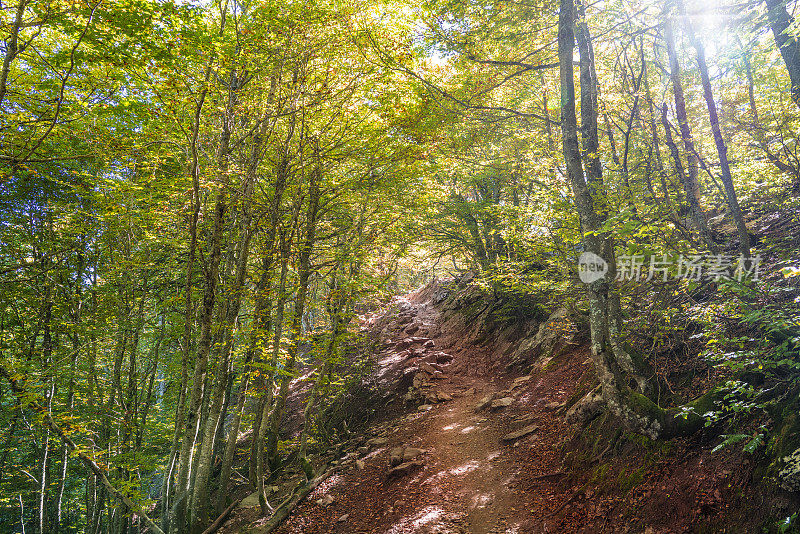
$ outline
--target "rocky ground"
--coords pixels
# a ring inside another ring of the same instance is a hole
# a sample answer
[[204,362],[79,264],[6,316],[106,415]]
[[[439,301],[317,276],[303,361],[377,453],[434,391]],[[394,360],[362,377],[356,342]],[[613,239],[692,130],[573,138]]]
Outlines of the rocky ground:
[[[389,314],[364,317],[364,326],[381,337],[376,374],[384,389],[395,394],[404,410],[369,429],[369,433],[356,439],[334,473],[300,504],[276,532],[313,534],[334,533],[447,533],[642,532],[650,534],[673,532],[750,532],[760,515],[783,513],[774,506],[790,507],[792,503],[773,499],[760,506],[747,491],[753,467],[748,457],[735,451],[710,454],[707,444],[677,440],[666,444],[648,443],[636,438],[590,441],[567,422],[565,406],[591,375],[587,347],[564,338],[559,351],[540,357],[530,374],[504,372],[515,354],[499,334],[494,342],[478,344],[474,338],[479,327],[454,315],[443,316],[439,289],[431,287],[394,301]],[[257,507],[250,499],[234,512],[225,532],[237,532],[259,526]],[[563,319],[557,312],[546,327],[533,328],[518,346],[540,343],[544,331]]]

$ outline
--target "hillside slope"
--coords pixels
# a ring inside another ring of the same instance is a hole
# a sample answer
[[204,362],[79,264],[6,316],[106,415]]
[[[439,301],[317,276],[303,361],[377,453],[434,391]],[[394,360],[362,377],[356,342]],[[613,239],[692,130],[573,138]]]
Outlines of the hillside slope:
[[[498,332],[486,332],[491,326],[483,312],[466,312],[476,293],[464,281],[452,292],[435,283],[393,302],[384,313],[365,317],[363,326],[381,339],[375,375],[391,400],[383,420],[356,439],[334,473],[296,507],[277,533],[429,533],[650,532],[757,532],[766,520],[789,511],[797,504],[789,495],[769,493],[752,484],[753,461],[739,450],[710,453],[714,443],[704,443],[702,439],[655,442],[619,431],[612,423],[599,416],[584,430],[568,424],[567,408],[591,387],[592,373],[587,347],[561,310],[542,323],[534,321]],[[257,507],[237,509],[225,532],[258,531]],[[509,371],[521,354],[531,374]],[[543,343],[544,332],[558,332]]]

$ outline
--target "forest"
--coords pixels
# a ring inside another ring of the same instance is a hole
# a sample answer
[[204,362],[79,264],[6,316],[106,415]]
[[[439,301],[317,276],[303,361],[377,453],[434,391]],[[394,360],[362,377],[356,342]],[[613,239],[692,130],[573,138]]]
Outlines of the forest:
[[0,0],[0,533],[260,533],[800,532],[800,27],[796,0],[199,0]]

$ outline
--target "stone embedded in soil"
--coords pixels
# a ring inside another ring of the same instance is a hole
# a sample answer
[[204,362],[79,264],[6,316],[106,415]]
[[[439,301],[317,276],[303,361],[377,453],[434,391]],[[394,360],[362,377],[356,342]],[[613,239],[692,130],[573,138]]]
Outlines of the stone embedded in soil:
[[528,414],[522,415],[514,418],[514,422],[519,424],[526,425],[536,420],[536,416],[533,412]]
[[322,497],[323,498],[318,499],[315,501],[317,505],[325,507],[329,506],[334,503],[335,499],[332,495],[328,494],[327,494]]
[[516,388],[524,386],[531,379],[531,375],[529,375],[525,376],[519,377],[514,380],[510,389],[513,391]]
[[447,353],[440,351],[433,353],[433,355],[436,359],[436,363],[441,364],[445,364],[449,363],[453,360],[453,356]]
[[[258,492],[254,492],[246,497],[239,503],[238,508],[256,507],[260,506]],[[276,486],[267,486],[264,490],[268,494],[274,493],[280,489]]]
[[433,367],[430,363],[423,361],[424,362],[420,362],[419,367],[420,370],[431,375],[435,375],[439,371]]
[[420,411],[428,411],[432,409],[433,407],[433,405],[428,404],[424,404],[419,406],[418,406],[417,410]]
[[389,470],[387,474],[389,478],[402,476],[409,473],[413,470],[424,465],[424,461],[420,460],[414,460],[407,462],[403,463]]
[[487,407],[491,404],[495,394],[488,394],[480,399],[475,408],[475,412],[481,411]]
[[420,365],[423,363],[430,366],[434,371],[445,372],[445,368],[444,365],[441,365],[436,362],[436,357],[429,355],[419,361]]
[[426,384],[427,382],[427,378],[428,378],[425,374],[418,372],[417,373],[414,377],[412,383],[414,388],[420,388]]
[[390,452],[390,465],[393,466],[399,465],[403,461],[403,457],[404,447],[394,447]]
[[515,441],[532,433],[538,430],[539,426],[535,424],[532,424],[514,432],[505,435],[502,439],[503,441],[508,442]]
[[345,514],[341,516],[336,521],[340,523],[345,522],[349,519],[350,515],[351,514]]
[[547,411],[556,411],[563,408],[564,404],[559,402],[553,401],[552,401],[545,404],[544,409]]
[[393,353],[393,357],[399,358],[400,359],[404,361],[408,360],[414,357],[414,355],[412,351],[408,349],[405,349],[400,351]]
[[451,401],[453,398],[449,393],[439,391],[436,395],[439,402],[442,402]]
[[513,403],[514,399],[510,397],[505,397],[498,399],[491,402],[491,410],[498,410],[509,406]]
[[371,447],[380,447],[384,446],[388,443],[388,439],[384,437],[376,437],[372,438],[367,441],[367,445]]
[[410,338],[405,338],[397,342],[397,347],[401,349],[406,349],[417,343],[415,340],[417,338],[408,337]]
[[404,462],[414,459],[428,451],[422,449],[410,447],[405,449],[404,450],[402,456]]

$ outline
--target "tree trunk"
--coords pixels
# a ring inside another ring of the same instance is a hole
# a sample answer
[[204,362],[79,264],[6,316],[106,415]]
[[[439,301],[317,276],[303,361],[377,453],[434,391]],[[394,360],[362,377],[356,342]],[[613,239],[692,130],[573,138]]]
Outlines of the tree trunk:
[[[560,0],[558,44],[562,101],[562,138],[564,157],[580,221],[585,252],[592,253],[604,259],[608,264],[608,278],[613,279],[615,272],[612,243],[603,227],[605,208],[605,200],[596,197],[604,193],[596,153],[590,150],[597,145],[597,98],[596,79],[593,72],[589,33],[584,21],[579,22],[582,89],[581,95],[584,148],[589,160],[585,177],[578,140],[573,63],[573,52],[575,45],[575,7],[572,0]],[[609,410],[630,429],[656,438],[661,430],[658,420],[639,412],[628,400],[632,394],[622,377],[619,363],[615,357],[609,335],[615,331],[608,327],[618,319],[609,314],[609,280],[603,278],[586,285],[589,299],[592,358],[600,384],[603,398]]]
[[224,227],[224,220],[227,207],[227,193],[224,182],[218,192],[215,210],[212,234],[210,240],[210,250],[208,264],[205,269],[205,286],[200,321],[201,331],[193,377],[192,393],[186,414],[183,441],[179,457],[178,481],[176,499],[182,500],[177,509],[177,524],[173,526],[182,531],[188,530],[186,524],[190,504],[189,499],[189,475],[192,457],[192,450],[195,446],[201,420],[204,392],[207,379],[208,359],[212,342],[212,320],[214,313],[221,252],[221,240]]
[[[660,149],[660,145],[655,108],[652,97],[646,65],[647,65],[644,50],[644,43],[643,37],[640,46],[640,60],[643,66],[643,77],[644,93],[648,106],[648,111],[647,122],[650,132],[651,140],[651,151],[655,156],[655,169],[658,174],[664,198],[665,205],[670,214],[674,215],[671,202],[670,189],[666,180],[666,175]],[[648,169],[652,169],[652,157],[648,157]]]
[[[311,413],[319,393],[325,381],[332,370],[332,364],[337,348],[339,338],[343,324],[343,313],[346,302],[344,295],[340,294],[341,290],[337,282],[338,264],[332,270],[331,298],[333,302],[329,311],[329,315],[331,322],[331,332],[321,366],[317,369],[318,375],[304,408],[302,428],[299,440],[299,450],[298,457],[303,467],[310,464],[307,459],[307,440],[311,418]],[[313,478],[313,473],[305,472],[308,479]]]
[[286,290],[289,258],[291,250],[292,233],[289,229],[281,232],[280,237],[281,264],[274,324],[273,344],[269,364],[269,370],[266,382],[266,389],[260,405],[261,410],[258,428],[254,432],[254,446],[251,450],[251,455],[255,454],[255,486],[259,496],[260,507],[263,515],[268,515],[272,509],[267,499],[264,483],[265,469],[265,458],[264,443],[269,424],[269,411],[272,406],[274,383],[280,350],[281,339],[283,335],[284,314],[287,297]]
[[174,491],[169,491],[173,488],[172,479],[177,468],[178,473],[187,459],[180,456],[182,449],[181,445],[185,439],[186,400],[189,384],[189,364],[192,344],[193,304],[192,294],[194,289],[194,265],[196,260],[197,238],[197,226],[200,212],[199,157],[197,145],[200,125],[200,116],[207,94],[211,71],[210,63],[206,68],[203,88],[199,96],[195,110],[190,150],[193,158],[189,170],[192,180],[191,213],[189,219],[189,252],[185,274],[186,279],[184,301],[184,326],[181,351],[181,378],[176,409],[174,433],[168,472],[165,475],[162,493],[162,525],[165,532],[172,532],[173,510],[170,493],[182,494],[183,490],[181,484],[174,485]]
[[786,0],[765,0],[769,25],[773,33],[775,41],[786,66],[791,81],[791,98],[800,108],[800,44],[794,35],[794,18],[786,11]]
[[293,376],[301,335],[301,323],[305,308],[311,270],[311,255],[316,241],[317,221],[320,197],[320,189],[322,177],[322,167],[319,158],[319,149],[315,143],[314,150],[315,166],[309,174],[308,208],[306,215],[305,236],[298,255],[298,284],[290,335],[290,339],[284,375],[281,381],[280,390],[270,421],[270,431],[267,449],[267,457],[271,466],[276,466],[278,437],[284,409],[288,394],[288,388]]
[[[714,100],[705,54],[704,48],[700,40],[693,30],[690,19],[684,15],[685,28],[696,51],[698,65],[700,72],[704,95],[709,114],[709,119],[721,167],[721,177],[725,190],[728,207],[736,225],[740,241],[739,246],[741,254],[745,257],[750,257],[750,238],[737,197],[732,178],[727,152],[727,148],[721,132],[716,104]],[[678,7],[683,11],[683,5],[681,0]]]
[[683,184],[694,226],[703,241],[712,253],[717,253],[717,247],[711,238],[706,219],[700,203],[700,188],[698,176],[699,164],[694,143],[688,122],[684,95],[680,79],[680,67],[678,62],[673,31],[671,22],[668,18],[664,23],[664,39],[669,58],[670,78],[672,83],[675,105],[675,111],[686,153],[687,171],[679,174]]
[[771,151],[765,132],[764,128],[761,124],[754,94],[755,92],[752,68],[749,57],[749,51],[743,51],[742,55],[745,68],[748,85],[748,99],[750,111],[752,116],[754,136],[759,146],[764,152],[771,163],[781,172],[791,175],[793,179],[793,191],[800,191],[800,170],[795,166],[790,165],[785,161],[781,160],[779,156]]
[[[215,440],[221,420],[222,408],[228,382],[227,372],[233,343],[233,330],[240,310],[247,269],[247,263],[252,233],[251,227],[252,211],[250,200],[254,188],[255,173],[248,173],[242,185],[241,210],[243,214],[240,239],[236,256],[236,274],[222,319],[222,323],[217,329],[219,339],[214,346],[222,348],[214,352],[218,364],[214,375],[215,385],[210,401],[209,413],[204,423],[204,427],[193,484],[190,521],[195,532],[201,532],[208,521],[207,513],[208,489],[210,478]],[[241,82],[235,71],[230,74],[228,85],[228,100],[224,115],[219,150],[219,172],[223,185],[228,182],[227,178],[230,143]]]

